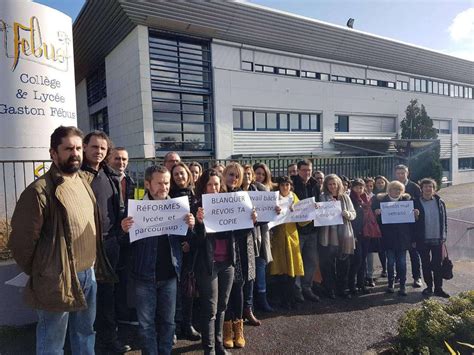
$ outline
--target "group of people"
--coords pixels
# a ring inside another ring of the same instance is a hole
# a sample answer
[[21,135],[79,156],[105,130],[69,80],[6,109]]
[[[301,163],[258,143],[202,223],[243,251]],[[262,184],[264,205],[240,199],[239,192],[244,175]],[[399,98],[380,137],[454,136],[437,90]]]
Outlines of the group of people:
[[[53,162],[48,172],[25,189],[18,200],[13,217],[9,246],[18,265],[30,277],[25,292],[26,300],[38,313],[36,350],[38,354],[62,354],[67,330],[73,354],[93,354],[96,345],[119,354],[132,349],[118,338],[117,322],[138,323],[143,352],[147,354],[170,354],[177,336],[201,342],[205,354],[226,354],[229,348],[245,348],[244,321],[255,326],[262,324],[253,311],[273,312],[276,307],[290,311],[303,302],[318,302],[321,297],[350,299],[359,294],[366,294],[374,284],[373,253],[378,253],[382,267],[381,277],[388,277],[386,292],[394,293],[397,282],[399,296],[406,296],[406,252],[410,255],[414,287],[422,287],[421,273],[426,285],[422,295],[450,297],[442,288],[441,265],[447,227],[445,204],[436,193],[436,181],[427,177],[418,185],[408,179],[408,168],[402,164],[395,167],[396,180],[390,182],[384,177],[350,179],[317,171],[313,174],[311,160],[302,160],[288,167],[288,175],[273,179],[269,168],[263,163],[241,165],[236,161],[204,170],[197,161],[186,165],[175,151],[165,155],[163,166],[152,165],[144,173],[145,200],[159,200],[187,196],[191,212],[184,217],[188,228],[187,236],[168,235],[144,238],[131,243],[128,234],[134,222],[127,212],[128,202],[134,195],[134,182],[126,173],[128,154],[125,148],[115,147],[104,132],[94,131],[84,136],[78,128],[60,126],[51,136],[50,154]],[[315,228],[312,221],[282,224],[270,229],[267,223],[257,222],[257,212],[251,211],[254,228],[212,233],[206,232],[202,195],[227,192],[279,190],[279,204],[313,198],[317,202],[340,200],[343,224]],[[381,224],[381,203],[413,200],[416,223]],[[200,316],[192,317],[197,307]]]

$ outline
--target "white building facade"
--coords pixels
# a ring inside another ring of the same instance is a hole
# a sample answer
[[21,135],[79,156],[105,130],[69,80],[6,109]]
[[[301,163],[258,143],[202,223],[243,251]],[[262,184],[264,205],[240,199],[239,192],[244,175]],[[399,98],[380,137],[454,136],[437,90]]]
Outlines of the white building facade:
[[[413,98],[423,104],[438,130],[444,174],[456,184],[474,181],[474,63],[394,41],[249,4],[224,2],[156,3],[121,1],[92,2],[88,0],[74,25],[78,125],[85,131],[100,129],[107,131],[116,145],[127,147],[132,157],[145,158],[164,155],[167,151],[176,150],[183,156],[208,157],[223,159],[239,156],[294,156],[339,154],[357,142],[362,154],[372,153],[400,135],[400,122],[405,116],[405,109]],[[97,14],[103,14],[99,22]]]

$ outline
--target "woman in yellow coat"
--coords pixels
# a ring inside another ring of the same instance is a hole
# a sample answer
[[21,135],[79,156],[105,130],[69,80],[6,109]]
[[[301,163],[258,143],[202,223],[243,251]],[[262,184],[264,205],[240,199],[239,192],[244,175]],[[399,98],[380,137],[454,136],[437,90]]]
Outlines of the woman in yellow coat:
[[[272,239],[271,244],[273,260],[270,264],[270,274],[276,276],[281,291],[282,302],[281,304],[283,308],[289,309],[293,308],[295,303],[293,297],[294,293],[295,281],[296,276],[304,276],[303,262],[300,250],[298,233],[296,223],[287,223],[276,226],[272,230]],[[292,180],[286,176],[279,179],[278,184],[280,195],[279,200],[280,206],[288,203],[290,207],[299,201],[296,195],[292,191]],[[300,223],[304,225],[311,222]]]

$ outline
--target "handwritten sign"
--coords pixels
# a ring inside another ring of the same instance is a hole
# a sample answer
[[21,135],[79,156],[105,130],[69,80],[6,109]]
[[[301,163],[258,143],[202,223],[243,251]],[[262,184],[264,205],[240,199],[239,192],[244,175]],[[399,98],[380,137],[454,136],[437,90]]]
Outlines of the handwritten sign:
[[212,194],[204,194],[202,197],[202,201],[204,212],[204,224],[207,232],[212,233],[231,230],[236,230],[252,228],[254,227],[251,215],[252,213],[252,202],[248,193],[244,191],[239,192]]
[[397,201],[395,202],[384,202],[380,204],[381,212],[382,224],[408,223],[415,223],[414,208],[413,201]]
[[341,201],[328,201],[326,202],[317,202],[318,207],[315,212],[314,226],[322,226],[339,225],[343,224]]
[[182,236],[187,235],[188,227],[184,220],[186,215],[190,213],[189,201],[187,196],[164,200],[128,200],[128,216],[133,217],[134,222],[129,232],[130,238],[130,242],[145,238],[168,234],[180,235]]
[[305,222],[313,220],[315,217],[315,201],[314,196],[300,201],[293,205],[291,204],[293,203],[292,199],[288,199],[280,204],[281,209],[281,213],[272,221],[268,223],[270,229],[278,225],[286,223],[297,222]]
[[248,191],[252,204],[255,209],[257,213],[257,222],[268,222],[274,220],[277,216],[275,209],[278,204],[279,192],[255,191]]

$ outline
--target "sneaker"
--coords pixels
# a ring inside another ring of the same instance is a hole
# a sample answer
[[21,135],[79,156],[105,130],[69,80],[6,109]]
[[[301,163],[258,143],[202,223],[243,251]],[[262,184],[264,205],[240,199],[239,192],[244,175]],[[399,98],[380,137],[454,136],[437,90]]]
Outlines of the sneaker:
[[375,280],[373,278],[369,278],[367,284],[365,285],[369,287],[373,287],[377,286],[375,284]]
[[442,289],[435,289],[434,291],[434,295],[439,297],[446,298],[450,298],[450,295],[447,293]]
[[384,269],[381,273],[381,277],[384,278],[388,277],[387,276],[387,273]]
[[401,296],[407,296],[407,292],[406,291],[405,286],[401,286],[398,292],[398,294]]
[[416,288],[421,288],[423,285],[421,279],[422,278],[416,278],[415,280],[414,278],[413,287]]
[[425,288],[422,292],[422,295],[427,296],[428,296],[428,297],[433,295],[433,291],[431,287],[429,287]]

